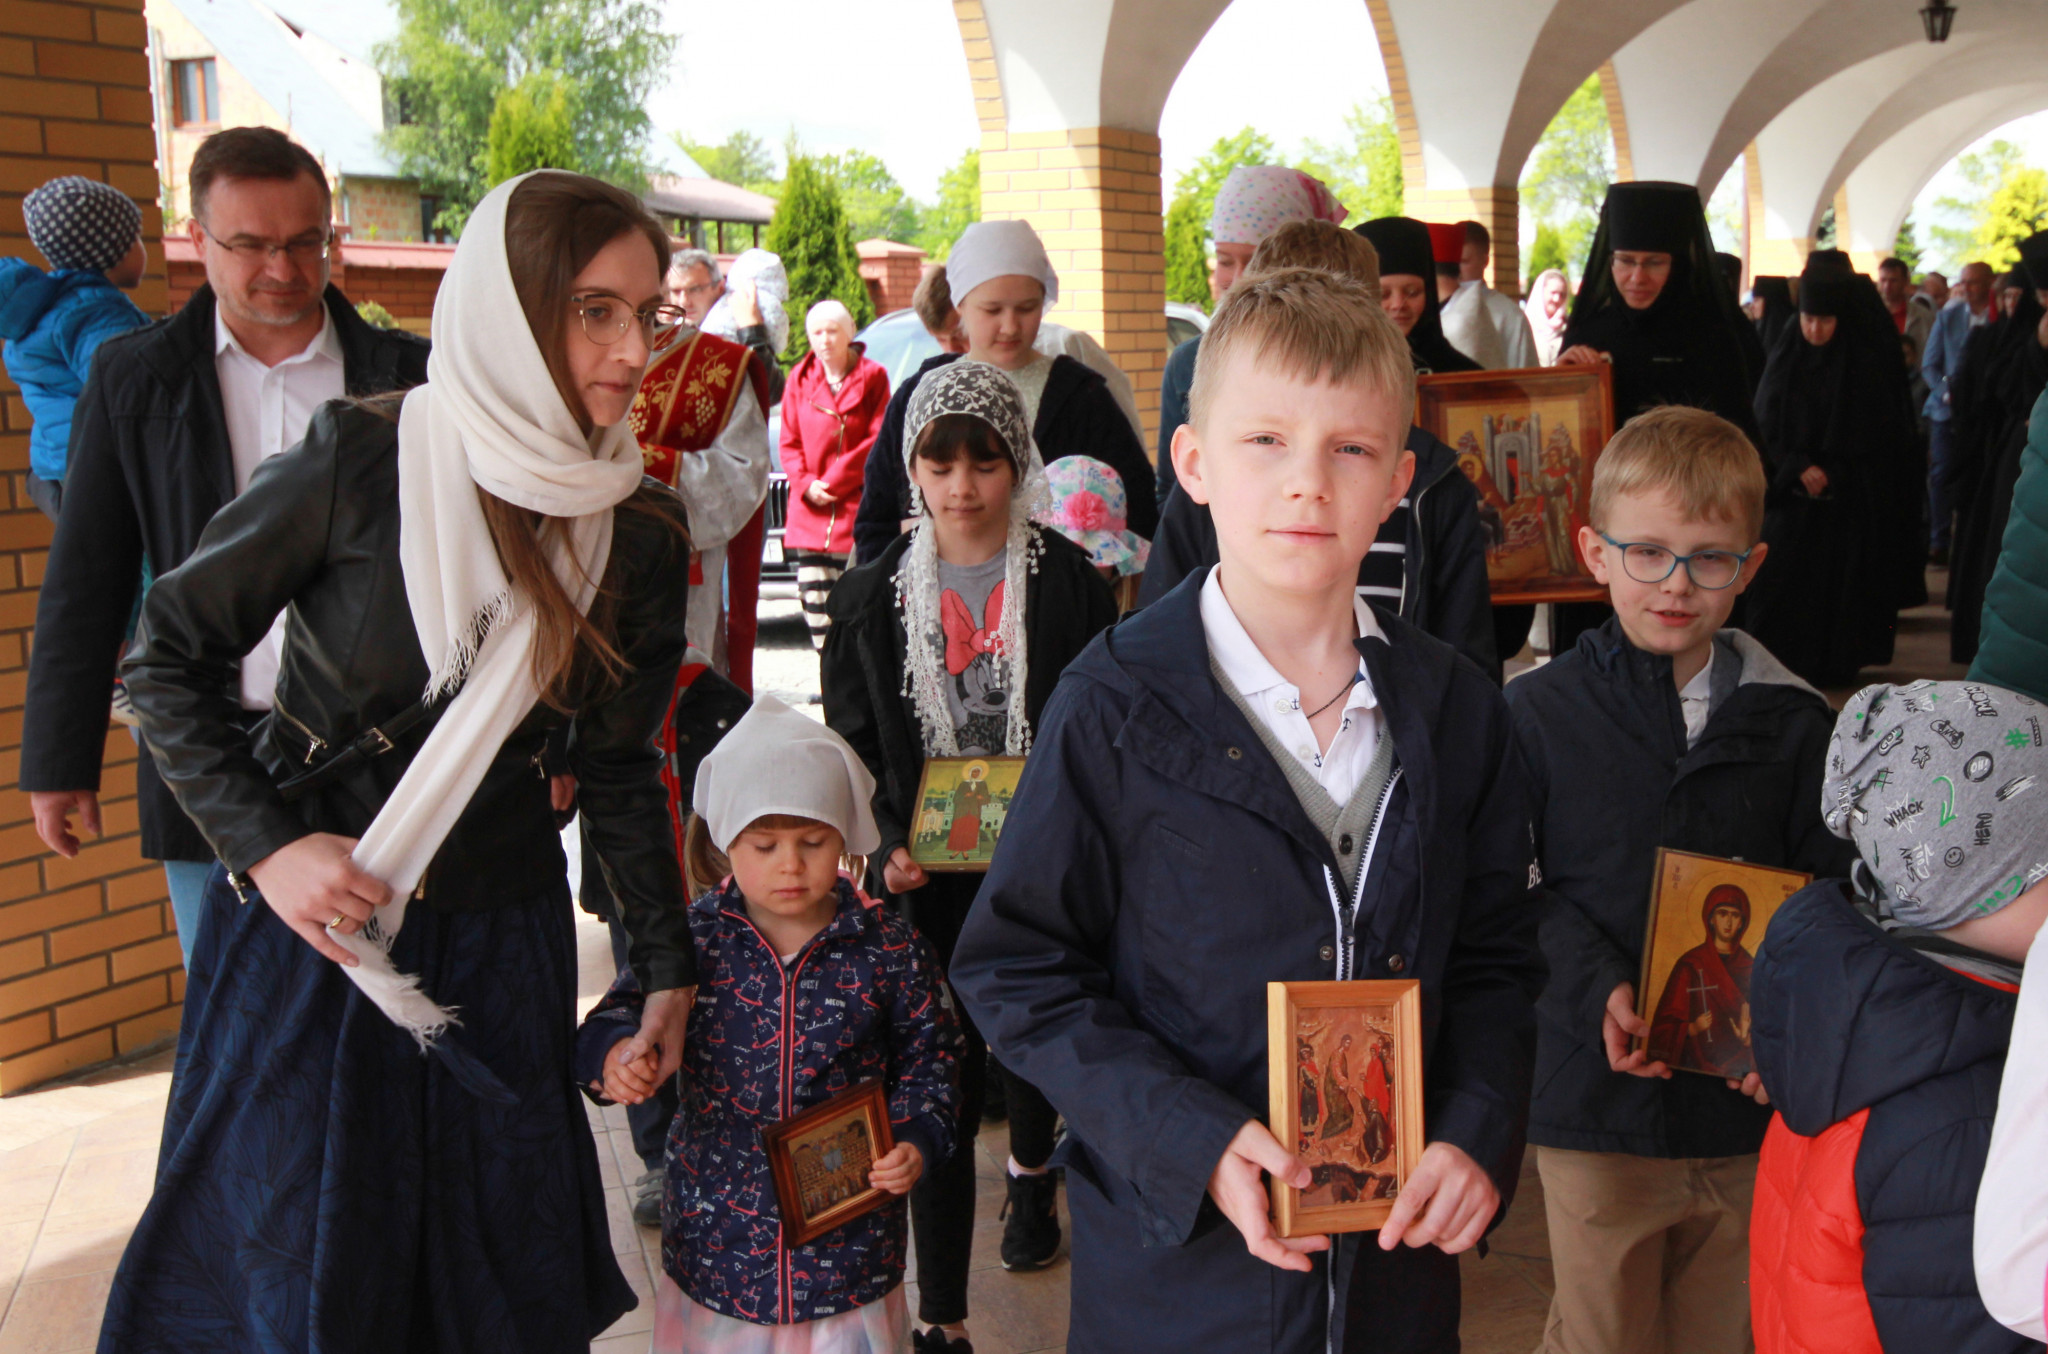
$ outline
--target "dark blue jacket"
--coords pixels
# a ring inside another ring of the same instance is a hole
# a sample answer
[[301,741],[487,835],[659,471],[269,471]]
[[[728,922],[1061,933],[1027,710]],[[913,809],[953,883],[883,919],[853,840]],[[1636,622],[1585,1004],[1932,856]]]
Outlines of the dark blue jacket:
[[1689,750],[1670,658],[1636,649],[1613,618],[1582,636],[1572,651],[1510,682],[1506,694],[1529,775],[1545,903],[1541,938],[1551,977],[1537,1008],[1539,1034],[1530,1140],[1544,1146],[1669,1158],[1736,1156],[1757,1151],[1771,1112],[1711,1076],[1679,1072],[1667,1081],[1610,1071],[1601,1041],[1602,1012],[1615,985],[1638,982],[1657,848],[1666,847],[1824,875],[1845,873],[1854,849],[1828,832],[1820,819],[1821,785],[1833,717],[1825,700],[1741,631],[1724,630],[1713,679],[1716,698],[1708,724]]
[[[1455,454],[1437,438],[1419,427],[1411,427],[1405,446],[1416,456],[1416,469],[1409,493],[1400,617],[1454,647],[1498,683],[1502,671],[1494,637],[1494,618],[1476,490],[1458,469]],[[1139,606],[1149,605],[1175,588],[1186,575],[1218,561],[1216,534],[1208,506],[1196,503],[1177,485],[1163,496],[1159,527],[1140,586]],[[1192,347],[1191,339],[1175,355]]]
[[[1203,569],[1158,603],[1099,636],[1067,670],[1046,710],[999,849],[953,957],[953,980],[995,1058],[1042,1091],[1067,1118],[1075,1273],[1069,1349],[1323,1350],[1330,1291],[1322,1263],[1309,1276],[1280,1271],[1252,1257],[1206,1196],[1207,1179],[1238,1129],[1268,1115],[1266,985],[1272,981],[1407,977],[1421,980],[1427,1137],[1463,1147],[1494,1179],[1506,1206],[1519,1172],[1533,1053],[1533,1001],[1541,986],[1524,793],[1504,704],[1487,678],[1448,646],[1382,611],[1386,640],[1358,641],[1399,765],[1380,824],[1359,858],[1367,863],[1355,929],[1343,926],[1327,871],[1339,879],[1338,861],[1237,705],[1217,685],[1198,609]],[[1436,1270],[1455,1294],[1455,1265]]]
[[104,339],[149,324],[149,318],[100,271],[64,270],[46,274],[20,258],[0,258],[0,340],[5,340],[4,359],[9,376],[17,383],[34,422],[29,441],[30,467],[42,479],[61,482],[65,472],[72,413],[90,369],[93,354]]
[[[842,876],[837,916],[803,951],[788,971],[749,919],[736,884],[708,891],[689,908],[700,979],[682,1066],[683,1103],[669,1130],[663,1215],[663,1268],[687,1295],[711,1310],[764,1325],[808,1322],[879,1300],[903,1279],[906,1211],[899,1201],[863,1215],[800,1247],[784,1246],[770,1169],[758,1131],[864,1081],[886,1082],[894,1136],[919,1147],[927,1173],[954,1149],[960,1033],[951,999],[929,945],[890,911],[867,901]],[[628,968],[584,1022],[577,1039],[573,1076],[596,1101],[605,1053],[638,1030],[645,998]]]
[[1784,902],[1756,956],[1750,991],[1756,1060],[1786,1127],[1809,1139],[1867,1109],[1853,1168],[1854,1198],[1863,1226],[1862,1281],[1879,1338],[1887,1354],[2017,1354],[2044,1348],[1992,1320],[1978,1295],[1973,1260],[1973,1220],[2018,996],[1948,968],[1880,929],[1853,904],[1844,880],[1819,881]]

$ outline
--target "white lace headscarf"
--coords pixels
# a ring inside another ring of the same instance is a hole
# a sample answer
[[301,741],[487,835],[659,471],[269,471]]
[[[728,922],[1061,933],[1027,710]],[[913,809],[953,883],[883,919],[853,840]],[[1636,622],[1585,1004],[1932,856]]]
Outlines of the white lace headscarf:
[[[914,390],[906,414],[903,442],[906,470],[913,466],[920,438],[931,421],[948,414],[969,415],[989,425],[1010,457],[1015,475],[1007,534],[1003,608],[995,641],[1006,671],[1008,702],[1004,755],[1021,756],[1029,752],[1031,733],[1025,713],[1028,655],[1024,610],[1028,574],[1036,572],[1044,546],[1030,519],[1050,513],[1051,501],[1044,465],[1031,433],[1021,393],[1013,381],[998,367],[964,358],[927,374]],[[946,696],[936,536],[915,478],[910,483],[911,512],[918,520],[894,581],[907,638],[904,694],[912,699],[919,716],[927,756],[960,756],[952,714]]]

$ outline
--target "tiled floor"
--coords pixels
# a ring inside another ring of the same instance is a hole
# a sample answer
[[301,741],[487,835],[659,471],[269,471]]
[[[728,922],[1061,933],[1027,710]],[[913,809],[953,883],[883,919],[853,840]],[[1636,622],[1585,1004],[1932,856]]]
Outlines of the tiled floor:
[[[93,1348],[114,1266],[150,1191],[172,1060],[167,1053],[0,1101],[0,1354],[69,1354]],[[1528,1354],[1540,1338],[1552,1282],[1540,1184],[1531,1167],[1525,1170],[1513,1208],[1485,1258],[1465,1256],[1463,1336],[1467,1354]],[[996,1262],[1004,1135],[1000,1125],[983,1134],[978,1162],[982,1204],[970,1287],[971,1325],[978,1354],[1021,1354],[1063,1350],[1067,1328],[1065,1260],[1036,1275],[1007,1275]],[[643,1304],[592,1345],[593,1354],[638,1354],[646,1348],[659,1235],[631,1224],[624,1189],[639,1173],[620,1109],[593,1114],[617,1253]],[[1947,660],[1946,614],[1934,606],[1902,615],[1896,663],[1864,681],[1961,675]],[[774,629],[780,667],[769,681],[788,684],[794,697],[815,677],[815,665],[793,613]],[[609,950],[603,926],[579,915],[583,999],[594,1002],[610,979]],[[1930,571],[1930,590],[1938,597],[1946,578]]]

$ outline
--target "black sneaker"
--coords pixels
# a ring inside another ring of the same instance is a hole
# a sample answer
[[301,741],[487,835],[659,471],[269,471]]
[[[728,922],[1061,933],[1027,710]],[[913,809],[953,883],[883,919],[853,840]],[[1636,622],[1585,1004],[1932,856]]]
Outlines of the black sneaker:
[[644,1173],[632,1186],[632,1218],[637,1225],[657,1229],[662,1226],[662,1208],[665,1178],[663,1169],[657,1168]]
[[1009,1271],[1030,1271],[1044,1268],[1055,1260],[1060,1246],[1061,1232],[1056,1209],[1057,1175],[1048,1171],[1037,1175],[1008,1175],[1007,1198],[1000,1216],[1005,1220],[1001,1251],[1002,1268]]
[[945,1331],[938,1327],[932,1327],[926,1330],[913,1332],[912,1339],[913,1354],[973,1354],[973,1346],[969,1340],[949,1338]]

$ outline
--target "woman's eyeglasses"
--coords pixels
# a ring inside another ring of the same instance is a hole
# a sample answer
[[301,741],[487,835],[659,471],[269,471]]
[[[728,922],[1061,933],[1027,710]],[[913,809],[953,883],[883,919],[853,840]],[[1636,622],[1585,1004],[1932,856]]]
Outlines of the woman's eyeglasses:
[[1683,564],[1694,586],[1709,590],[1719,590],[1733,585],[1753,550],[1739,553],[1717,550],[1698,551],[1687,555],[1679,555],[1664,547],[1651,544],[1619,542],[1602,531],[1601,538],[1621,552],[1623,569],[1631,579],[1644,584],[1661,584]]
[[678,306],[660,304],[633,311],[619,298],[602,293],[571,296],[585,336],[598,345],[611,345],[624,336],[630,324],[637,319],[650,350],[660,348],[683,327],[687,320],[687,313]]

